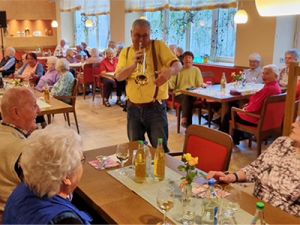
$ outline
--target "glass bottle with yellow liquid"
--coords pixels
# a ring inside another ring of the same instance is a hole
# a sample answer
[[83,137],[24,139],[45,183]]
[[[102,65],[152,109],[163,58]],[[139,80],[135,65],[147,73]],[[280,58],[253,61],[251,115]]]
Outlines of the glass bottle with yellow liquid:
[[138,183],[142,183],[145,181],[146,177],[146,156],[144,150],[144,145],[143,141],[138,141],[138,149],[135,156],[135,181]]
[[161,138],[159,138],[158,141],[157,149],[156,149],[154,157],[154,174],[155,178],[159,180],[160,181],[164,180],[165,176],[165,155],[162,143],[163,143],[163,139]]

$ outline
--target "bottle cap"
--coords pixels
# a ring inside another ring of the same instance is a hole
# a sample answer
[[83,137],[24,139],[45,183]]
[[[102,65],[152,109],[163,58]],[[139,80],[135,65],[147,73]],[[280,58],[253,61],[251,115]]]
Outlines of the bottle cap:
[[162,144],[163,143],[163,139],[162,138],[158,138],[158,144]]
[[262,210],[264,209],[265,205],[263,202],[257,202],[256,204],[256,208]]
[[216,184],[216,180],[213,178],[212,178],[208,180],[208,185],[210,186],[214,186]]
[[138,144],[141,145],[145,144],[144,143],[142,140],[138,140]]

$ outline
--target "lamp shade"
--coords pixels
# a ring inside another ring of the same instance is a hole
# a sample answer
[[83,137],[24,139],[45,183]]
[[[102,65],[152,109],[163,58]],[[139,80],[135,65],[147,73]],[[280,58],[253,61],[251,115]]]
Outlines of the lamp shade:
[[58,22],[55,20],[54,19],[51,23],[51,27],[53,28],[57,28],[58,26]]
[[94,25],[93,21],[91,19],[87,19],[85,22],[85,26],[88,27],[93,27]]
[[247,23],[248,19],[248,15],[246,11],[241,9],[239,10],[238,10],[234,16],[234,22],[237,24],[243,24]]
[[258,12],[260,16],[280,16],[295,15],[300,14],[300,1],[298,0],[255,0],[256,7]]

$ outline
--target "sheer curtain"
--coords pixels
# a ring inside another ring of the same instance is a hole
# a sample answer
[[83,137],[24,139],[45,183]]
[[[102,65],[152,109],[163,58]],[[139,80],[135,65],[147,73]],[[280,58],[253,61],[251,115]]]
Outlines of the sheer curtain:
[[63,12],[70,12],[74,11],[79,10],[86,16],[92,16],[105,15],[110,13],[110,0],[61,0],[60,3],[60,10]]
[[183,10],[194,10],[192,11],[201,10],[206,10],[210,9],[223,8],[236,7],[236,0],[208,0],[210,1],[204,0],[159,0],[161,1],[155,0],[126,0],[126,5],[125,3],[126,11],[127,12],[146,12],[157,11],[165,9],[168,9],[176,11]]

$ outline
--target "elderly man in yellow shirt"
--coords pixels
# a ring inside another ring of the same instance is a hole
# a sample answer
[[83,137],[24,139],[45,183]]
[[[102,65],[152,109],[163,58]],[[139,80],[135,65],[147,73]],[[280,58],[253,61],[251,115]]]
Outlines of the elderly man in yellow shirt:
[[[129,141],[141,140],[145,140],[145,134],[146,132],[152,146],[156,148],[158,138],[163,138],[163,145],[165,152],[169,151],[167,146],[168,136],[168,125],[165,100],[168,98],[168,85],[167,81],[181,70],[182,66],[176,57],[164,42],[157,40],[150,40],[150,35],[151,27],[149,21],[142,19],[138,19],[133,22],[131,33],[132,46],[123,49],[120,54],[115,76],[118,81],[127,80],[126,93],[128,98],[127,105],[127,130]],[[143,75],[139,76],[142,71]]]
[[201,72],[199,68],[194,66],[193,65],[194,56],[192,52],[187,51],[183,53],[183,68],[177,76],[172,77],[169,81],[169,88],[175,92],[175,100],[181,104],[183,113],[181,125],[184,127],[187,127],[192,124],[193,104],[196,99],[195,97],[185,95],[180,92],[186,89],[199,87],[203,86],[203,80]]

